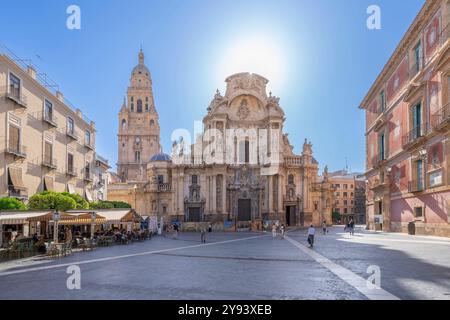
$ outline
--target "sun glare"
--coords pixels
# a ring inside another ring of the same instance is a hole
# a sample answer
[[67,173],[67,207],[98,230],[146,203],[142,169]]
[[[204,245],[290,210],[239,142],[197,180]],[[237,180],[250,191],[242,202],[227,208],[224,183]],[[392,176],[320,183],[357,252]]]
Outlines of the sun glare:
[[283,53],[281,46],[270,38],[256,37],[243,38],[236,42],[231,44],[225,49],[223,61],[221,65],[220,76],[223,79],[235,73],[245,72],[256,73],[266,78],[270,81],[269,86],[272,88],[281,87],[285,74],[285,67],[286,57]]

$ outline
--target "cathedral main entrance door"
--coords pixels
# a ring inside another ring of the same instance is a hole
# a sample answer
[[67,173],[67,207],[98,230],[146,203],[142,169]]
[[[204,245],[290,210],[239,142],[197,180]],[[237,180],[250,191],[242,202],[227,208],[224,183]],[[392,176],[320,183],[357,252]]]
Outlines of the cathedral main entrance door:
[[188,222],[200,222],[201,220],[200,208],[198,207],[190,207],[189,209],[189,213]]
[[286,206],[286,212],[285,221],[288,226],[294,226],[296,222],[296,206]]
[[238,202],[238,221],[251,221],[251,200],[249,199],[239,199]]

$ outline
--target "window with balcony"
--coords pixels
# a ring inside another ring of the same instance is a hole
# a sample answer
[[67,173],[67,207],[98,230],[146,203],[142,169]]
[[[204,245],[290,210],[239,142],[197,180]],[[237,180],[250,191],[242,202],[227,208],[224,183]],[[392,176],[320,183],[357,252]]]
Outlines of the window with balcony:
[[54,122],[53,109],[53,104],[49,101],[46,99],[45,98],[44,111],[44,119],[49,122]]
[[70,153],[68,153],[67,158],[67,172],[70,174],[74,174],[75,170],[74,169],[74,155]]
[[44,144],[44,165],[50,167],[54,166],[53,153],[53,146],[51,142],[45,141]]
[[90,146],[91,146],[91,134],[89,130],[86,130],[85,133],[85,145]]
[[192,175],[192,183],[193,185],[197,185],[198,183],[198,176],[196,175]]
[[74,120],[70,117],[68,117],[67,120],[67,134],[72,135],[70,136],[75,136],[75,129]]
[[413,128],[412,133],[412,139],[416,139],[422,136],[422,129],[423,131],[422,124],[422,107],[421,103],[417,103],[411,110],[412,116],[412,124]]
[[157,179],[158,183],[159,184],[163,184],[164,182],[164,176],[162,175],[158,175]]
[[135,162],[139,163],[140,162],[141,154],[140,156],[140,151],[135,151]]
[[417,191],[420,191],[424,189],[423,172],[423,160],[417,160],[415,165],[416,175],[416,179],[415,186]]
[[9,124],[9,137],[8,146],[9,152],[16,154],[23,154],[20,142],[21,129],[18,127],[11,124]]
[[10,95],[18,100],[21,100],[21,83],[20,79],[13,74],[11,73],[9,73],[9,93]]

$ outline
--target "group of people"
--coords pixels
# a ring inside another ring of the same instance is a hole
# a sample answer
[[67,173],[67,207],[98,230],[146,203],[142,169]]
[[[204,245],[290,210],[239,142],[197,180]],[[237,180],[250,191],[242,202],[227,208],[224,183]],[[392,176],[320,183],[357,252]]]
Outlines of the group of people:
[[286,228],[284,224],[279,225],[277,224],[273,224],[272,227],[272,235],[273,239],[277,239],[275,238],[279,237],[282,239],[284,239],[286,230]]
[[355,220],[351,219],[350,220],[345,226],[344,231],[348,232],[351,234],[349,235],[354,235],[355,225],[354,221]]

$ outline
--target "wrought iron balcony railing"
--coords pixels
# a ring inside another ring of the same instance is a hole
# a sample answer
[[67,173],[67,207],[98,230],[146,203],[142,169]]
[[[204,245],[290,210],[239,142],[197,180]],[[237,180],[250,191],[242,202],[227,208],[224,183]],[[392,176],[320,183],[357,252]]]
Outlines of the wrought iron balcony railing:
[[413,129],[403,136],[402,143],[404,148],[406,148],[419,142],[428,134],[430,130],[429,129],[430,127],[428,123],[423,123],[423,124],[415,126]]
[[448,104],[436,112],[431,116],[431,125],[434,130],[439,130],[437,131],[443,130],[447,130],[450,125],[450,104]]
[[42,165],[48,168],[53,169],[57,169],[57,159],[55,158],[49,157],[51,156],[44,155],[43,158]]
[[25,146],[21,145],[10,145],[8,142],[8,147],[6,148],[6,152],[20,158],[26,158],[27,152],[27,150]]
[[67,166],[66,173],[67,175],[75,177],[77,176],[77,172],[78,172],[77,168],[73,167],[74,166],[69,166],[68,168]]
[[425,190],[424,181],[423,179],[415,179],[413,180],[408,182],[408,191],[411,193],[421,192]]
[[57,118],[53,113],[49,113],[45,112],[44,111],[42,119],[49,124],[54,127],[57,127]]
[[27,96],[23,94],[21,89],[11,86],[7,87],[3,87],[2,90],[3,93],[6,98],[12,101],[17,105],[23,108],[27,108],[28,103],[27,100]]

